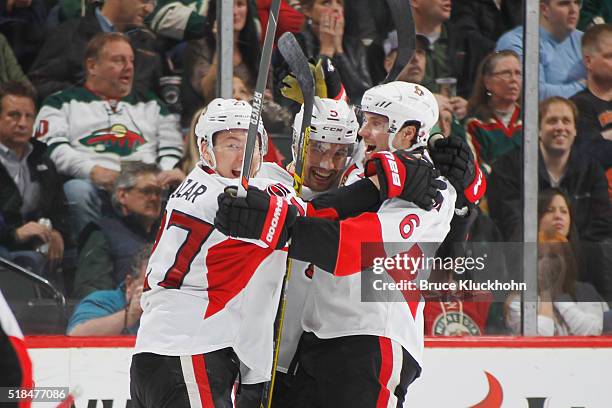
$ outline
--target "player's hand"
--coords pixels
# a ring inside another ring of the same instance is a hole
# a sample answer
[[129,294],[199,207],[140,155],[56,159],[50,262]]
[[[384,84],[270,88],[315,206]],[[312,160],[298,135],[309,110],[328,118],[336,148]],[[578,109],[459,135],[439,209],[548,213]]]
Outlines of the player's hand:
[[96,165],[94,165],[90,172],[90,178],[93,183],[101,187],[110,192],[112,192],[113,186],[115,180],[119,174],[119,172]]
[[284,247],[290,236],[289,230],[296,220],[297,214],[297,209],[282,198],[271,196],[267,193],[254,187],[249,187],[246,198],[236,197],[227,190],[218,196],[219,207],[214,222],[216,228],[226,236],[262,240],[269,248],[280,249]]
[[436,179],[441,175],[429,162],[404,150],[398,150],[392,153],[388,152],[377,152],[365,163],[365,176],[377,175],[379,183],[382,200],[397,197],[414,203],[425,210],[429,210],[440,201],[441,197],[438,191],[446,189],[446,184],[442,181]]
[[434,143],[429,143],[429,151],[434,164],[441,174],[448,179],[458,192],[458,196],[456,204],[456,208],[462,208],[466,206],[471,207],[475,206],[486,192],[486,180],[474,158],[474,157],[466,141],[459,137],[452,136],[447,138],[440,137],[432,139]]

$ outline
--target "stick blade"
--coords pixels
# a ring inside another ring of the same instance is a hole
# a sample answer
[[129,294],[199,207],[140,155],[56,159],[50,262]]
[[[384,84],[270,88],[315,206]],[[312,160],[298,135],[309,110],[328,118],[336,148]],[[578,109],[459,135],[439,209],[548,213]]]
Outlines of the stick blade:
[[315,88],[314,79],[311,72],[306,58],[302,50],[293,33],[285,32],[279,39],[277,43],[278,48],[281,54],[289,66],[293,74],[295,75],[303,94],[305,102],[314,98]]
[[394,81],[413,56],[416,45],[416,34],[412,10],[411,0],[386,0],[392,16],[397,33],[398,41],[397,57],[392,68],[383,82],[386,83]]
[[295,37],[292,33],[287,32],[281,36],[278,42],[279,50],[286,62],[288,64],[300,87],[304,98],[304,110],[300,133],[297,143],[297,155],[295,164],[294,179],[294,190],[300,196],[303,183],[306,153],[310,132],[310,126],[314,102],[315,92],[315,87],[314,78],[309,66],[308,62],[300,46]]

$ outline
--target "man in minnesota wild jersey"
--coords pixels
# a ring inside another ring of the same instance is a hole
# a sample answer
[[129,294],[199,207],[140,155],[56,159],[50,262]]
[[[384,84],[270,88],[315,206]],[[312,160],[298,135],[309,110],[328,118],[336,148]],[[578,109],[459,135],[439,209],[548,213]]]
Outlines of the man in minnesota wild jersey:
[[114,182],[121,168],[121,163],[127,161],[141,161],[147,163],[157,163],[162,169],[158,179],[163,186],[181,180],[185,175],[173,168],[182,156],[183,145],[177,116],[171,114],[167,109],[152,93],[138,96],[132,90],[134,74],[134,54],[128,39],[122,33],[100,33],[90,41],[85,52],[86,83],[82,86],[69,88],[46,98],[36,120],[36,137],[47,143],[51,158],[57,166],[59,172],[70,179],[63,185],[73,216],[73,233],[77,236],[87,223],[97,220]]

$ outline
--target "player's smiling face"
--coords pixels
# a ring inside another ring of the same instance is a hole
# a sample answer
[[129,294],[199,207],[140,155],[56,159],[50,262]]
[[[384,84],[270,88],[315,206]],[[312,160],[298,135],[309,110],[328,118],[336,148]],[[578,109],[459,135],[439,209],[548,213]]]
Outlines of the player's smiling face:
[[370,159],[371,155],[376,152],[389,150],[388,140],[389,130],[389,121],[387,117],[377,114],[368,112],[364,112],[364,121],[359,131],[359,135],[362,137],[366,147],[365,160]]
[[343,170],[345,166],[349,151],[348,145],[336,143],[328,143],[317,141],[309,141],[304,180],[304,185],[314,191],[319,192],[329,190],[334,182],[337,178],[339,172]]
[[[243,129],[232,129],[219,132],[214,136],[213,140],[214,148],[213,146],[216,162],[216,172],[223,177],[230,178],[239,178],[242,166],[247,137],[247,130]],[[258,140],[254,151],[251,169],[251,178],[255,174],[261,163],[260,145]]]

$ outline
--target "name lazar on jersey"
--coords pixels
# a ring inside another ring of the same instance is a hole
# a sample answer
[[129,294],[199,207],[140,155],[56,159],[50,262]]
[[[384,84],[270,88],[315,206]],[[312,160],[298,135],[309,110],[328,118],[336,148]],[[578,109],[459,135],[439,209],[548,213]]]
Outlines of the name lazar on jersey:
[[169,198],[181,198],[185,200],[190,201],[194,203],[197,198],[206,192],[207,188],[205,185],[194,180],[187,177]]

